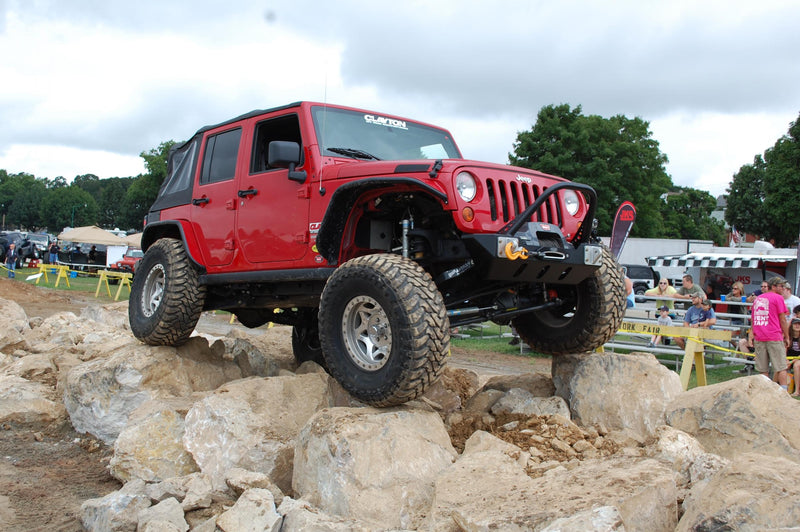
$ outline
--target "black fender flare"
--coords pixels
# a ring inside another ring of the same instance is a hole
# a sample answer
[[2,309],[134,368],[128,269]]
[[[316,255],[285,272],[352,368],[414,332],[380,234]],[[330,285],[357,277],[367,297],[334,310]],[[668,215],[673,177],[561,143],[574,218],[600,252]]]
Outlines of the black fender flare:
[[444,204],[448,204],[448,197],[446,193],[430,185],[423,183],[418,179],[407,177],[371,178],[358,180],[342,185],[335,190],[329,203],[321,224],[316,243],[318,252],[324,257],[329,264],[336,265],[338,261],[342,238],[353,208],[361,196],[367,192],[379,189],[389,189],[399,185],[403,185],[434,197]]

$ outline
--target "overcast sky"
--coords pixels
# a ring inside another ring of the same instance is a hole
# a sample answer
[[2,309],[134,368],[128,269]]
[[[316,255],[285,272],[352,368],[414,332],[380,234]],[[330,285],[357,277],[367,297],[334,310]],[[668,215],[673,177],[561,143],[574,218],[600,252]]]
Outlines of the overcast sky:
[[506,164],[518,132],[531,129],[539,108],[549,104],[581,105],[585,114],[638,116],[649,122],[653,136],[670,161],[667,167],[674,183],[722,194],[738,169],[775,143],[800,113],[800,1],[722,1],[512,1],[432,0],[424,1],[292,0],[171,2],[167,0],[0,0],[0,169],[51,178],[92,173],[101,177],[132,176],[145,171],[139,154],[167,140],[183,140],[204,125],[220,122],[254,109],[272,107],[303,99],[357,106],[433,123],[451,129],[465,157]]

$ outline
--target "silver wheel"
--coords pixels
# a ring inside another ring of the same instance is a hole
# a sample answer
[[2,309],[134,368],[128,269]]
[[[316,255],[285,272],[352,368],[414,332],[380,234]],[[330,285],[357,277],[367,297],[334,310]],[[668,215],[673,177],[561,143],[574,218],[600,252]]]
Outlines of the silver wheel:
[[347,352],[354,363],[366,371],[375,371],[383,367],[389,359],[392,345],[392,332],[387,314],[376,300],[368,296],[363,295],[353,298],[345,307],[342,317],[342,333]]
[[142,312],[145,317],[151,317],[159,307],[161,303],[164,291],[165,279],[166,278],[163,265],[157,264],[148,274],[144,284],[141,302],[142,308]]

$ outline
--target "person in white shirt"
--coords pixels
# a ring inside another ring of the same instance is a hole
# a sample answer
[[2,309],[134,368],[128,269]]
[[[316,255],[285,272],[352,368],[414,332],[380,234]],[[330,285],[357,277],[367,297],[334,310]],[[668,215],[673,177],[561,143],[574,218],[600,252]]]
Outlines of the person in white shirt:
[[783,289],[783,294],[784,300],[786,307],[789,311],[789,314],[787,314],[787,321],[791,321],[792,317],[792,312],[794,308],[800,304],[800,297],[793,295],[790,284],[786,282]]

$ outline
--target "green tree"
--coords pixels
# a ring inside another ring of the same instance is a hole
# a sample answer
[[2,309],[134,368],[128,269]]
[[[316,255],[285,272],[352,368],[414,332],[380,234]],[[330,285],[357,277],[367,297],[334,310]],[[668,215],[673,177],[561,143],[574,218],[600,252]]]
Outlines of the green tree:
[[167,175],[168,154],[176,141],[167,141],[162,143],[156,148],[139,154],[145,161],[147,173],[139,176],[130,186],[127,190],[121,208],[121,227],[141,229],[144,217],[157,197],[160,187]]
[[33,232],[37,232],[44,227],[41,210],[42,203],[47,191],[45,184],[42,180],[34,179],[30,180],[26,179],[28,185],[20,191],[15,197],[11,208],[8,214],[9,220],[13,220],[15,226]]
[[599,234],[610,235],[617,207],[624,201],[631,201],[637,208],[637,220],[631,232],[631,236],[650,237],[663,237],[664,227],[660,209],[662,202],[660,198],[673,184],[665,169],[668,159],[660,150],[649,129],[649,123],[637,117],[632,119],[619,115],[607,119],[597,115],[583,116],[580,105],[572,110],[568,104],[545,106],[539,111],[536,122],[530,131],[518,133],[513,152],[508,156],[511,164],[550,173],[592,186],[598,194],[597,217]]
[[720,245],[724,244],[725,234],[724,223],[710,216],[716,205],[716,199],[708,192],[686,187],[677,187],[671,194],[667,195],[660,209],[660,213],[664,220],[665,231],[663,236],[670,238],[711,240]]
[[800,195],[800,115],[798,119],[791,123],[787,133],[777,140],[774,146],[766,150],[763,156],[757,155],[752,165],[745,165],[734,175],[728,189],[726,221],[740,230],[774,241],[777,246],[784,247],[792,246],[797,242],[800,225],[800,212],[797,208],[795,199]]
[[65,187],[59,187],[55,189],[48,189],[42,202],[45,224],[51,231],[58,233],[62,231],[64,227],[79,227],[89,225],[95,225],[97,221],[98,208],[95,199],[88,193],[76,185]]
[[740,231],[758,235],[765,234],[767,230],[767,224],[762,212],[764,199],[764,183],[766,175],[766,164],[761,155],[757,155],[752,164],[745,165],[735,174],[727,190],[727,205],[725,213],[725,218],[728,224]]

